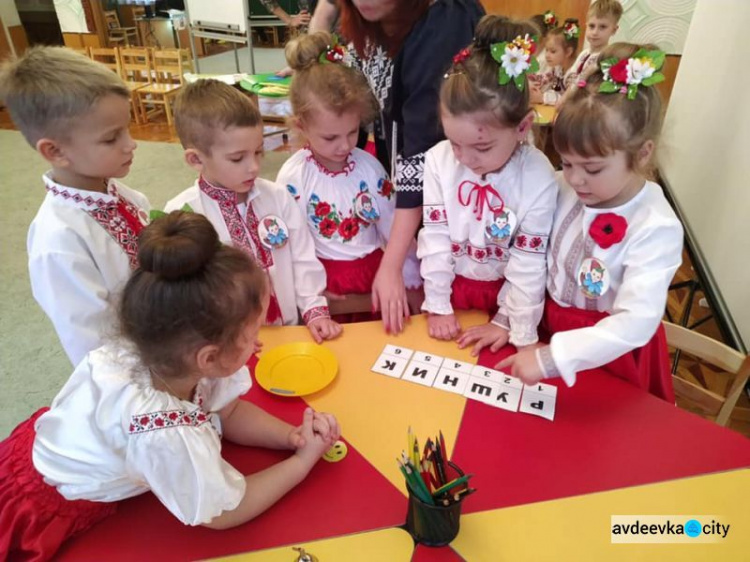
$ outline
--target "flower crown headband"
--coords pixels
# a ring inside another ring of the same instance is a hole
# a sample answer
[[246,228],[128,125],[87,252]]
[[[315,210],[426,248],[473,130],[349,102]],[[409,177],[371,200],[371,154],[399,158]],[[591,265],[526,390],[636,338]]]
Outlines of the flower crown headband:
[[490,50],[491,56],[500,66],[498,73],[498,84],[505,85],[512,80],[517,88],[522,92],[525,87],[524,75],[537,73],[539,69],[539,63],[534,55],[537,48],[537,39],[526,34],[525,36],[517,36],[513,41],[490,44]]
[[555,27],[557,23],[557,18],[553,10],[547,10],[543,15],[543,20],[545,25],[547,29],[551,29]]
[[326,46],[326,50],[321,53],[318,58],[318,62],[322,64],[337,63],[342,63],[344,59],[345,53],[344,48],[339,43],[338,35],[334,33],[332,36],[332,44]]
[[566,40],[577,39],[580,37],[580,28],[575,21],[569,21],[564,24],[563,29],[563,34]]
[[626,93],[629,100],[635,99],[639,85],[649,87],[665,80],[664,75],[660,72],[665,60],[665,52],[658,50],[648,50],[640,48],[632,57],[618,60],[615,56],[600,61],[600,65],[603,75],[603,80],[598,91],[604,93]]

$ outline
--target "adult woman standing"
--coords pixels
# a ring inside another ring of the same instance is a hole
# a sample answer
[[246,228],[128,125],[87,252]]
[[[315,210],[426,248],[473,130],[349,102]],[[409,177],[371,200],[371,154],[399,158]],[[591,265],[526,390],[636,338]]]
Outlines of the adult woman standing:
[[438,95],[442,78],[456,53],[471,42],[476,24],[485,12],[478,0],[339,0],[341,33],[354,44],[357,64],[366,76],[380,104],[380,117],[375,124],[375,140],[379,159],[390,173],[397,187],[397,208],[389,242],[373,285],[373,307],[381,310],[386,330],[398,333],[403,329],[403,321],[409,314],[402,274],[402,269],[407,252],[418,228],[421,218],[424,153],[443,138],[438,112]]

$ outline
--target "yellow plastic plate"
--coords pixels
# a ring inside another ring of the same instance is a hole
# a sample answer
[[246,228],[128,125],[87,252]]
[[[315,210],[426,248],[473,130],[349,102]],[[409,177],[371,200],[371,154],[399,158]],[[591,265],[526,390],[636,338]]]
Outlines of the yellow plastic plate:
[[263,353],[255,370],[256,381],[263,388],[271,393],[283,396],[302,396],[314,393],[324,388],[332,382],[338,371],[338,363],[336,358],[330,350],[315,343],[303,342],[298,342],[278,346]]

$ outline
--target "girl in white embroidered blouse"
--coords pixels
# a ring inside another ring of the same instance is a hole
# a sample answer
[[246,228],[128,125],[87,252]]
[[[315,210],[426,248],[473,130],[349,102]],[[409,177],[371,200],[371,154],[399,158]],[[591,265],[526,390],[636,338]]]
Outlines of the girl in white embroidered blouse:
[[[239,397],[252,387],[246,363],[257,345],[256,339],[269,300],[268,279],[246,252],[220,243],[212,224],[202,215],[177,211],[155,221],[140,235],[139,267],[125,286],[119,311],[122,338],[87,354],[51,405],[21,424],[0,447],[0,517],[4,522],[0,535],[0,545],[20,545],[39,559],[49,559],[64,540],[113,512],[114,502],[150,491],[183,523],[221,529],[237,526],[260,514],[306,477],[319,458],[341,435],[334,416],[306,409],[300,426],[291,426]],[[285,460],[246,477],[221,458],[221,436],[237,444],[291,450],[292,454]]]
[[[369,294],[383,255],[383,248],[388,242],[395,211],[396,195],[386,172],[374,156],[356,147],[360,125],[368,123],[377,112],[377,103],[363,75],[355,69],[341,64],[345,54],[336,37],[326,32],[317,32],[297,39],[286,46],[287,63],[296,71],[289,91],[294,114],[293,124],[307,143],[284,164],[277,177],[277,183],[285,185],[297,202],[313,235],[317,255],[326,270],[328,299],[339,299],[348,294]],[[402,269],[406,288],[421,287],[415,244]]]
[[661,128],[661,106],[659,93],[653,86],[665,78],[659,71],[666,55],[655,47],[618,43],[603,50],[597,69],[578,85],[562,105],[553,130],[553,142],[562,159],[563,175],[548,259],[547,298],[543,326],[551,336],[550,345],[521,351],[498,365],[531,384],[548,377],[561,376],[570,387],[579,372],[595,368],[625,380],[673,403],[674,399],[666,342],[661,324],[669,285],[681,261],[683,230],[659,185],[648,180],[654,167],[653,152]]
[[[459,53],[441,88],[440,98],[442,123],[447,139],[427,152],[424,179],[423,228],[419,235],[419,255],[425,286],[425,301],[422,309],[427,312],[430,337],[446,340],[457,339],[460,348],[471,346],[475,357],[485,346],[495,353],[509,342],[519,348],[538,342],[537,327],[543,311],[546,270],[545,253],[556,204],[557,188],[552,167],[542,152],[524,143],[534,119],[530,108],[527,74],[538,69],[531,25],[498,16],[485,16],[477,25],[475,42]],[[479,309],[491,315],[489,323],[470,327],[463,334],[454,309]]]

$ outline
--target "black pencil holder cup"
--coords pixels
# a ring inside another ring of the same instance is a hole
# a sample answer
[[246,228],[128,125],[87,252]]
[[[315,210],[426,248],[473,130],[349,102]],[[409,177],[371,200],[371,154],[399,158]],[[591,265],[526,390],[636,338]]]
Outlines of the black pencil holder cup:
[[[458,534],[460,526],[460,518],[463,499],[453,501],[447,506],[441,504],[431,505],[424,502],[414,495],[411,489],[407,486],[409,494],[406,522],[406,530],[411,534],[415,541],[426,546],[438,547],[448,545]],[[460,476],[464,473],[455,465],[449,463],[450,467]]]

